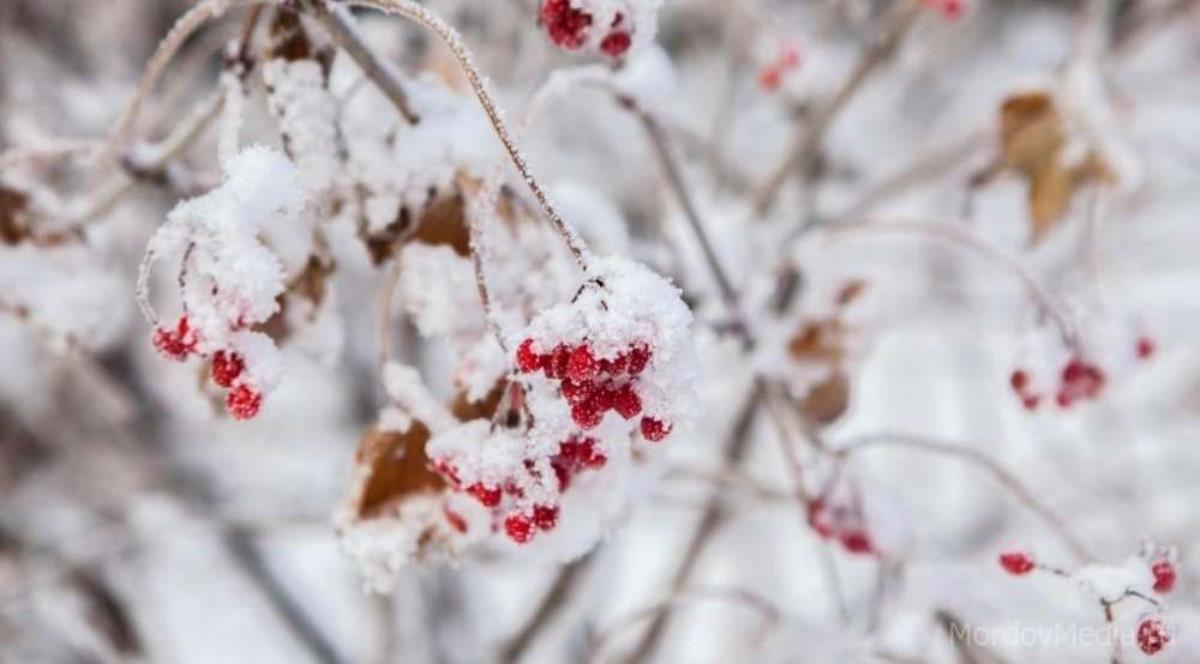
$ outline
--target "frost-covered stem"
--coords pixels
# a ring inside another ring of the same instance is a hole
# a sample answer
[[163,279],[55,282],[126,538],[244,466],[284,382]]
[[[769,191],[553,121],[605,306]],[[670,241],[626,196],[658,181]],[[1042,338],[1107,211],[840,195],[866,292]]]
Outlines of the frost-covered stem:
[[79,154],[85,154],[104,148],[104,143],[93,140],[49,139],[34,145],[30,145],[13,147],[0,153],[0,170],[4,170],[25,162],[41,160],[59,159]]
[[898,222],[878,223],[868,220],[828,229],[830,236],[859,232],[896,232],[922,235],[944,239],[972,251],[1009,272],[1021,281],[1042,312],[1049,316],[1057,327],[1063,342],[1069,348],[1077,352],[1081,347],[1078,333],[1069,315],[1056,304],[1053,298],[1018,260],[969,231],[963,227],[939,222]]
[[186,39],[208,21],[220,15],[229,4],[231,0],[202,0],[181,16],[168,32],[145,67],[134,94],[111,130],[105,155],[108,159],[119,153],[126,136],[144,101],[157,82],[166,66],[174,57]]
[[404,85],[402,76],[389,60],[379,57],[374,50],[370,49],[359,34],[355,20],[346,7],[340,3],[321,0],[308,0],[305,4],[312,7],[311,14],[338,46],[350,56],[362,71],[365,77],[375,83],[406,121],[410,124],[417,124],[421,118],[412,110]]
[[389,334],[391,313],[391,305],[401,272],[401,264],[398,256],[394,255],[386,275],[384,282],[380,290],[379,311],[377,326],[378,362],[381,371],[388,363],[390,359],[390,338]]
[[685,184],[681,170],[672,153],[663,130],[656,120],[646,111],[637,107],[632,100],[621,99],[625,105],[633,108],[650,138],[652,144],[667,177],[668,182],[679,200],[692,231],[695,236],[727,307],[736,315],[739,304],[737,294],[727,273],[720,262],[704,224],[701,220],[693,197]]
[[894,432],[862,434],[844,442],[836,447],[835,454],[843,457],[858,453],[867,448],[889,446],[906,448],[961,460],[974,465],[988,472],[1017,498],[1024,505],[1039,517],[1059,538],[1077,562],[1085,563],[1093,560],[1093,556],[1071,531],[1064,519],[1046,505],[1015,475],[990,456],[978,450],[958,444],[948,443],[917,435]]
[[876,69],[888,59],[922,10],[921,0],[899,0],[886,18],[880,36],[863,55],[830,100],[820,107],[789,149],[784,161],[775,169],[757,194],[754,206],[755,216],[762,216],[770,210],[788,176],[797,168],[805,166],[820,147],[825,132],[838,113]]
[[472,55],[455,29],[427,8],[409,0],[347,0],[346,5],[368,7],[406,18],[423,26],[435,33],[446,45],[458,62],[504,148],[529,189],[543,209],[556,230],[563,238],[579,266],[586,271],[590,253],[584,241],[559,213],[535,176],[520,148],[510,133],[488,84],[474,64]]
[[662,614],[667,610],[683,603],[700,600],[724,601],[742,605],[759,613],[766,623],[764,633],[759,636],[758,641],[770,629],[776,626],[782,621],[783,613],[778,607],[763,596],[741,588],[698,588],[680,590],[659,603],[640,610],[618,621],[613,625],[601,631],[592,643],[588,662],[608,661],[601,657],[607,644],[628,629],[640,622]]
[[482,183],[483,189],[471,197],[470,211],[468,215],[469,244],[477,289],[484,312],[486,325],[507,357],[509,350],[501,328],[485,270],[484,261],[485,249],[483,228],[484,220],[490,218],[494,205],[496,185],[490,178]]

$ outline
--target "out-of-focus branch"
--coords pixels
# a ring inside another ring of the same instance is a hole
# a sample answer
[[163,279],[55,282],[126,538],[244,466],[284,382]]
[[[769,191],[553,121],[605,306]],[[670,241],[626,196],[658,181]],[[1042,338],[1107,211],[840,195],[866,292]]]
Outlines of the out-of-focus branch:
[[819,150],[826,131],[842,108],[858,91],[876,69],[888,60],[922,10],[921,0],[898,0],[884,20],[880,35],[862,56],[848,76],[830,99],[819,108],[789,149],[784,161],[774,169],[755,198],[754,210],[755,216],[761,216],[769,212],[789,175],[798,168],[806,167]]
[[590,554],[568,564],[559,572],[551,586],[528,621],[504,647],[500,655],[500,662],[513,663],[519,661],[524,654],[573,594],[575,589],[584,578],[594,554]]
[[404,85],[403,77],[390,61],[377,55],[361,38],[352,15],[341,5],[318,0],[305,0],[304,5],[312,9],[310,13],[325,30],[338,46],[350,56],[363,72],[391,102],[408,124],[417,124],[421,119],[412,109]]
[[918,435],[895,432],[883,432],[857,436],[836,446],[836,454],[846,456],[860,452],[868,448],[889,446],[907,448],[965,461],[986,471],[1011,492],[1016,499],[1036,515],[1056,534],[1070,554],[1079,562],[1090,562],[1094,557],[1073,533],[1063,518],[1046,505],[1015,475],[990,456],[976,449],[959,444],[949,443]]

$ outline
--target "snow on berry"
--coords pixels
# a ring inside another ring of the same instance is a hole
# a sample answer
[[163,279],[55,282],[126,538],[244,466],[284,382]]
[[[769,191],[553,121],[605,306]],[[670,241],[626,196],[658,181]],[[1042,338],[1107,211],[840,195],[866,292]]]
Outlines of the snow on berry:
[[557,47],[570,52],[597,52],[613,59],[619,59],[652,40],[657,30],[657,16],[662,0],[542,0],[539,6],[538,21],[549,40]]
[[229,365],[213,372],[220,386],[235,388],[225,397],[229,413],[242,420],[259,412],[264,395],[278,382],[279,364],[278,351],[270,337],[251,329],[267,320],[278,311],[278,299],[285,289],[283,267],[278,257],[258,236],[269,225],[289,225],[298,219],[305,201],[294,165],[276,150],[258,146],[243,150],[228,161],[223,184],[206,194],[180,203],[168,214],[167,221],[150,240],[139,281],[139,301],[150,320],[155,320],[146,293],[150,267],[157,258],[176,257],[181,261],[178,278],[184,313],[173,325],[157,327],[152,335],[155,347],[168,358],[182,360],[193,354],[214,359],[218,352],[223,353],[220,363],[236,354],[241,367],[234,376]]
[[1140,623],[1137,630],[1137,641],[1140,650],[1147,655],[1154,655],[1160,652],[1171,640],[1170,635],[1162,621],[1156,618],[1147,618]]

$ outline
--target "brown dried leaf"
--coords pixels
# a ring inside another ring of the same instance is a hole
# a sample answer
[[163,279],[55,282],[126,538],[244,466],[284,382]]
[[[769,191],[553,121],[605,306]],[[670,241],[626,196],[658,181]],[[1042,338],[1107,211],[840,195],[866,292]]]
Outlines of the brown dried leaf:
[[382,431],[373,426],[363,438],[356,455],[356,462],[368,472],[361,486],[361,491],[351,505],[358,519],[370,519],[388,511],[395,503],[415,494],[427,492],[441,492],[446,486],[444,480],[430,469],[425,449],[431,434],[426,425],[414,420],[406,432]]
[[289,61],[316,60],[327,75],[334,56],[334,50],[325,44],[320,44],[309,35],[298,13],[285,9],[275,11],[269,29],[269,39],[263,51],[263,60],[281,58]]
[[812,387],[799,404],[801,412],[807,420],[820,425],[828,425],[840,418],[848,408],[850,396],[850,385],[849,380],[845,373],[839,369],[828,378]]
[[808,362],[839,363],[844,353],[843,345],[844,325],[837,319],[827,319],[829,320],[805,321],[789,343],[788,349],[794,359]]
[[835,301],[837,307],[842,308],[846,307],[859,299],[866,288],[866,283],[860,279],[852,279],[842,286],[837,295]]
[[17,190],[8,188],[0,184],[0,242],[11,245],[17,244],[29,236],[30,221],[27,209],[29,200],[27,195]]

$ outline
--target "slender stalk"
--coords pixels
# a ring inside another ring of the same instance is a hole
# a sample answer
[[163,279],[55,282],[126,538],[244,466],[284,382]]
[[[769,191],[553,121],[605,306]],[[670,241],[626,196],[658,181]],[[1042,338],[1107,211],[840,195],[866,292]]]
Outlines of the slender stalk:
[[902,433],[884,432],[857,436],[838,446],[835,453],[842,457],[858,453],[868,448],[888,446],[907,448],[965,461],[986,471],[1010,491],[1017,500],[1040,518],[1061,541],[1074,558],[1080,562],[1090,562],[1095,558],[1071,531],[1064,519],[1046,505],[1015,475],[990,456],[978,450],[958,444],[948,443],[917,435]]

